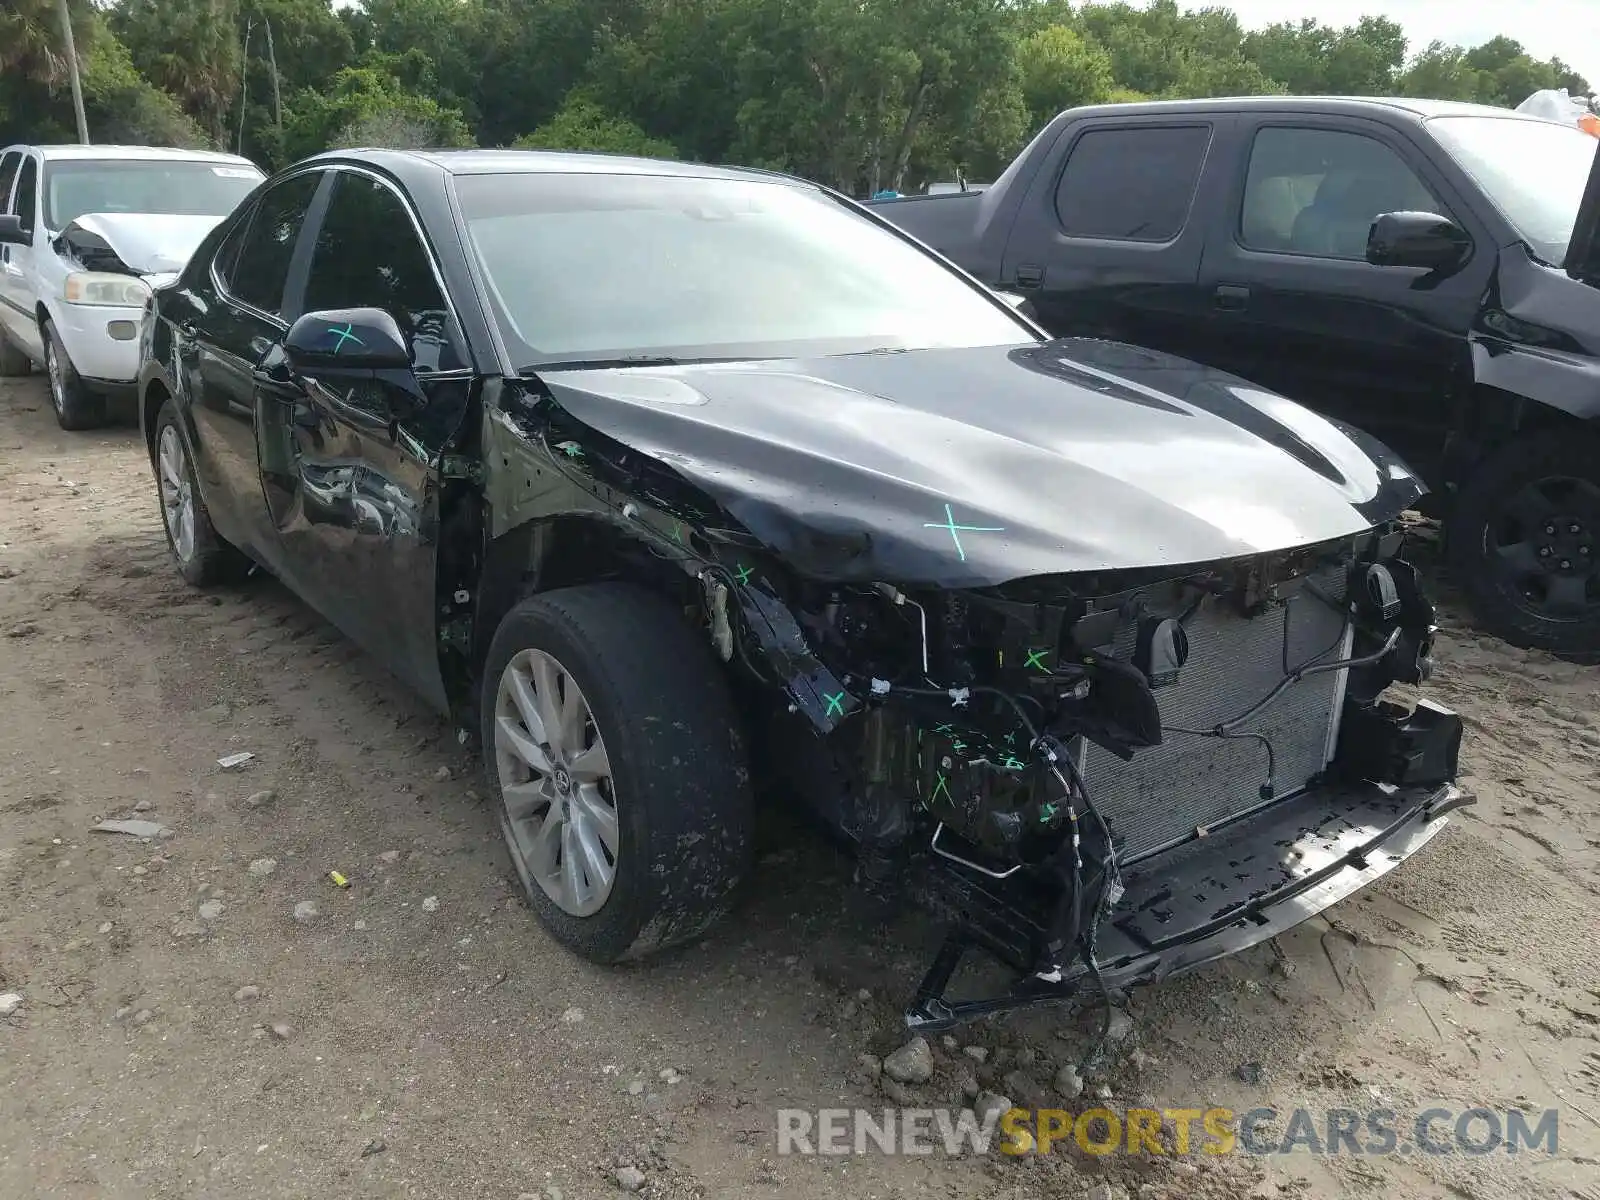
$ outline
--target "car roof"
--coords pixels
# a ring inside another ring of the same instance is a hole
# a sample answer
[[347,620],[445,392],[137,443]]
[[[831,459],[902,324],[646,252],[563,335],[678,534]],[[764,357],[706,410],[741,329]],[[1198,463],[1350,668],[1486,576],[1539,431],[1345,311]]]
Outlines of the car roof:
[[582,151],[471,149],[395,150],[371,148],[358,148],[324,152],[305,162],[362,162],[398,174],[426,163],[451,175],[560,173],[566,174],[637,175],[736,180],[815,187],[807,181],[784,174],[752,168],[713,166],[699,163]]
[[1165,101],[1153,101],[1091,106],[1071,110],[1077,117],[1087,113],[1130,114],[1272,111],[1279,112],[1369,114],[1379,113],[1422,120],[1443,116],[1485,116],[1528,121],[1544,121],[1539,117],[1500,107],[1465,102],[1399,97],[1310,96],[1264,95]]
[[247,158],[222,152],[165,147],[104,145],[61,144],[57,145],[15,146],[8,149],[32,149],[47,161],[66,160],[107,160],[186,161],[212,162],[260,169]]

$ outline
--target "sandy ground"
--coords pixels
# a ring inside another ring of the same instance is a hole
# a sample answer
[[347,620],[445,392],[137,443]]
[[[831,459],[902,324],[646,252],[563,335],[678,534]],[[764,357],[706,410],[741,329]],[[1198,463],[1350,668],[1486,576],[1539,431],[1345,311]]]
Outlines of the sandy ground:
[[[957,1104],[977,1084],[1020,1101],[1083,1052],[1096,1012],[1034,1014],[933,1039],[934,1078],[906,1089],[875,1080],[875,1060],[906,1041],[897,1016],[936,933],[915,917],[884,918],[848,892],[848,866],[808,834],[772,834],[745,907],[703,946],[651,967],[610,972],[578,962],[545,939],[517,897],[475,766],[445,727],[310,610],[266,578],[211,596],[188,591],[168,565],[147,464],[133,430],[61,434],[39,380],[0,381],[0,972],[22,1005],[0,1021],[0,1197],[474,1197],[578,1200],[619,1194],[618,1167],[655,1197],[1411,1197],[1600,1197],[1600,1123],[1599,675],[1486,640],[1448,613],[1435,692],[1469,719],[1468,768],[1480,803],[1375,888],[1267,947],[1134,998],[1103,1083],[1115,1105],[1392,1109],[1561,1109],[1557,1154],[1171,1159],[777,1156],[776,1109],[886,1104],[882,1088],[922,1106]],[[153,841],[89,831],[103,817],[155,818],[173,834]],[[234,772],[215,760],[245,750],[256,757]]]

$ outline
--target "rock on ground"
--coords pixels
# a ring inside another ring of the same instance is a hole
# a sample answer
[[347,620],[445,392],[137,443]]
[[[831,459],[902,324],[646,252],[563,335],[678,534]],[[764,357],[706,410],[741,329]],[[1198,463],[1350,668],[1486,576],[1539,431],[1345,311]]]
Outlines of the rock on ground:
[[929,1081],[934,1073],[934,1062],[932,1050],[925,1038],[917,1036],[883,1059],[883,1072],[898,1083],[919,1084]]

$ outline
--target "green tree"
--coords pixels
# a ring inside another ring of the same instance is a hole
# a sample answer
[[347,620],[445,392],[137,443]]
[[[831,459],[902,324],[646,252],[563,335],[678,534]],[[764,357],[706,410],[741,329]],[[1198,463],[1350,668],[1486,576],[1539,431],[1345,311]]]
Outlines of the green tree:
[[551,119],[514,143],[516,149],[583,150],[668,159],[678,158],[677,149],[669,142],[649,135],[631,120],[608,112],[590,98],[574,92]]
[[109,24],[143,77],[175,97],[218,145],[227,140],[228,116],[238,99],[242,56],[237,34],[238,14],[236,0],[121,0],[108,11]]
[[1115,83],[1110,55],[1099,44],[1064,26],[1053,24],[1021,38],[1016,53],[1022,99],[1034,126],[1042,125],[1058,113],[1071,107],[1102,102],[1112,93]]
[[471,132],[459,111],[441,105],[433,98],[408,91],[394,76],[376,68],[346,68],[335,75],[327,92],[304,91],[296,97],[286,118],[285,149],[291,161],[333,146],[384,145],[403,148],[469,146],[474,144]]

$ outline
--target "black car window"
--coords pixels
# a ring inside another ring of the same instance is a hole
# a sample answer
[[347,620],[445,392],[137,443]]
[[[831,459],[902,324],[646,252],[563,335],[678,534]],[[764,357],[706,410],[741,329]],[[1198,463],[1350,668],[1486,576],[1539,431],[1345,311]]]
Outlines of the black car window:
[[16,182],[16,188],[12,203],[12,213],[20,218],[22,229],[30,231],[34,229],[37,217],[37,167],[36,160],[30,156],[24,158]]
[[411,343],[414,364],[419,371],[453,370],[467,365],[458,350],[459,344],[447,305],[434,272],[432,260],[400,195],[388,185],[362,173],[341,171],[312,252],[302,312],[373,306],[391,314]]
[[225,243],[218,260],[219,275],[229,293],[250,306],[273,315],[281,312],[285,285],[295,246],[309,206],[321,179],[321,174],[314,172],[292,177],[271,187],[262,194],[232,261],[224,258],[229,248]]
[[0,212],[9,212],[8,204],[12,184],[16,176],[21,159],[20,152],[12,151],[0,158]]
[[1445,212],[1416,174],[1392,148],[1375,138],[1352,132],[1313,128],[1266,127],[1256,134],[1250,155],[1238,232],[1240,244],[1249,249],[1336,259],[1364,260],[1370,227],[1377,215],[1398,211]]
[[1142,242],[1169,242],[1184,228],[1212,132],[1208,125],[1167,127],[1129,127],[1088,131],[1079,137],[1071,149],[1056,190],[1055,204],[1062,231],[1068,236]]

